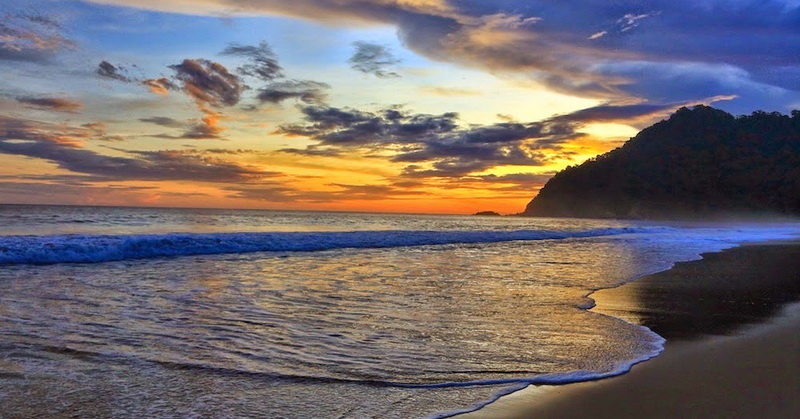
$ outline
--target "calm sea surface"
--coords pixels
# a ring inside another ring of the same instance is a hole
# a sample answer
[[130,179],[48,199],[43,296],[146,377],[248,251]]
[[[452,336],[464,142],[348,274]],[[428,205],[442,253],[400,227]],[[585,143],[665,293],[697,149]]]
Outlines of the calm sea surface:
[[593,290],[607,288],[741,242],[793,237],[800,234],[800,224],[675,225],[617,221],[416,215],[188,209],[160,209],[0,205],[0,402],[3,417],[64,416],[135,417],[429,417],[473,409],[529,383],[567,382],[622,373],[633,363],[659,354],[664,340],[648,329],[589,311],[593,301],[586,297]]

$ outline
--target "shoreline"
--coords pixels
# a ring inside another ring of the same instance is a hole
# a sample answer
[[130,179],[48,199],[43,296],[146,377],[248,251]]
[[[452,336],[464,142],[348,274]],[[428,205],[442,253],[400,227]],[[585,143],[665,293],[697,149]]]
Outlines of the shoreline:
[[748,417],[800,417],[800,356],[800,305],[800,240],[778,240],[761,243],[748,243],[718,252],[702,254],[702,259],[677,263],[670,269],[642,277],[615,288],[599,290],[589,294],[596,303],[593,311],[647,327],[667,340],[664,351],[653,359],[636,364],[628,373],[604,379],[551,386],[531,385],[524,389],[504,396],[476,411],[455,416],[464,419],[487,418],[582,418],[587,415],[602,418]]

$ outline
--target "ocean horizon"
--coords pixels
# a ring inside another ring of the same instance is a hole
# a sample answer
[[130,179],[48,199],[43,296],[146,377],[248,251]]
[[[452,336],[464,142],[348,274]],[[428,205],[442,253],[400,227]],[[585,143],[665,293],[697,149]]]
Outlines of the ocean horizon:
[[1,398],[30,392],[54,413],[75,412],[82,415],[165,417],[179,415],[310,417],[444,417],[476,409],[530,384],[562,384],[618,375],[663,351],[664,339],[645,327],[591,311],[591,292],[619,285],[687,261],[743,243],[795,238],[800,234],[800,223],[701,223],[416,214],[172,208],[0,205],[0,282],[4,289],[0,311]]

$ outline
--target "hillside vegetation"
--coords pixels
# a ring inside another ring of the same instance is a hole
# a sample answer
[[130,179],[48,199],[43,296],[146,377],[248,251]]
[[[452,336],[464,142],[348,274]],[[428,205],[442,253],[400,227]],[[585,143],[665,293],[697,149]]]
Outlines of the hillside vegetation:
[[800,215],[800,111],[793,111],[791,116],[759,111],[747,116],[735,117],[723,111],[705,106],[682,108],[668,119],[645,129],[621,147],[576,166],[571,166],[555,175],[528,205],[522,215],[539,216],[612,218],[640,218],[677,219],[758,214]]

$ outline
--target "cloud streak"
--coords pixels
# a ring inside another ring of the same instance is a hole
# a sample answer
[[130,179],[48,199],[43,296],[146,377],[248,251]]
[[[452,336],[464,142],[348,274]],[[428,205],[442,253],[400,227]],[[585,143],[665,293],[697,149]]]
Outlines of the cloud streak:
[[286,100],[294,99],[307,104],[320,104],[324,102],[327,95],[325,91],[331,87],[327,83],[304,80],[289,80],[272,83],[258,90],[257,99],[262,103],[278,104]]
[[0,20],[0,60],[21,61],[44,63],[54,57],[56,53],[65,50],[74,49],[76,46],[75,42],[65,37],[63,33],[64,29],[58,21],[42,14],[31,12],[18,12],[6,11]]
[[27,107],[42,110],[50,110],[59,112],[76,113],[84,106],[79,102],[65,98],[53,97],[38,97],[22,96],[16,98],[16,101]]
[[271,48],[266,42],[262,41],[257,46],[236,44],[232,44],[225,48],[221,53],[223,55],[239,57],[243,57],[247,59],[247,63],[237,68],[237,73],[247,76],[254,77],[261,80],[268,81],[284,77],[282,68],[279,64],[276,55]]
[[348,60],[348,62],[354,70],[380,78],[396,78],[401,76],[396,72],[391,70],[397,64],[401,62],[392,53],[387,47],[382,45],[363,41],[358,41],[352,44],[356,48],[353,54]]
[[173,180],[207,182],[247,182],[269,177],[279,176],[279,173],[265,171],[220,158],[205,152],[193,150],[125,151],[126,156],[109,156],[84,148],[84,141],[94,137],[97,131],[92,128],[75,128],[16,118],[0,117],[0,153],[30,157],[49,161],[68,171],[89,175],[93,181],[126,180],[137,180],[156,181]]

